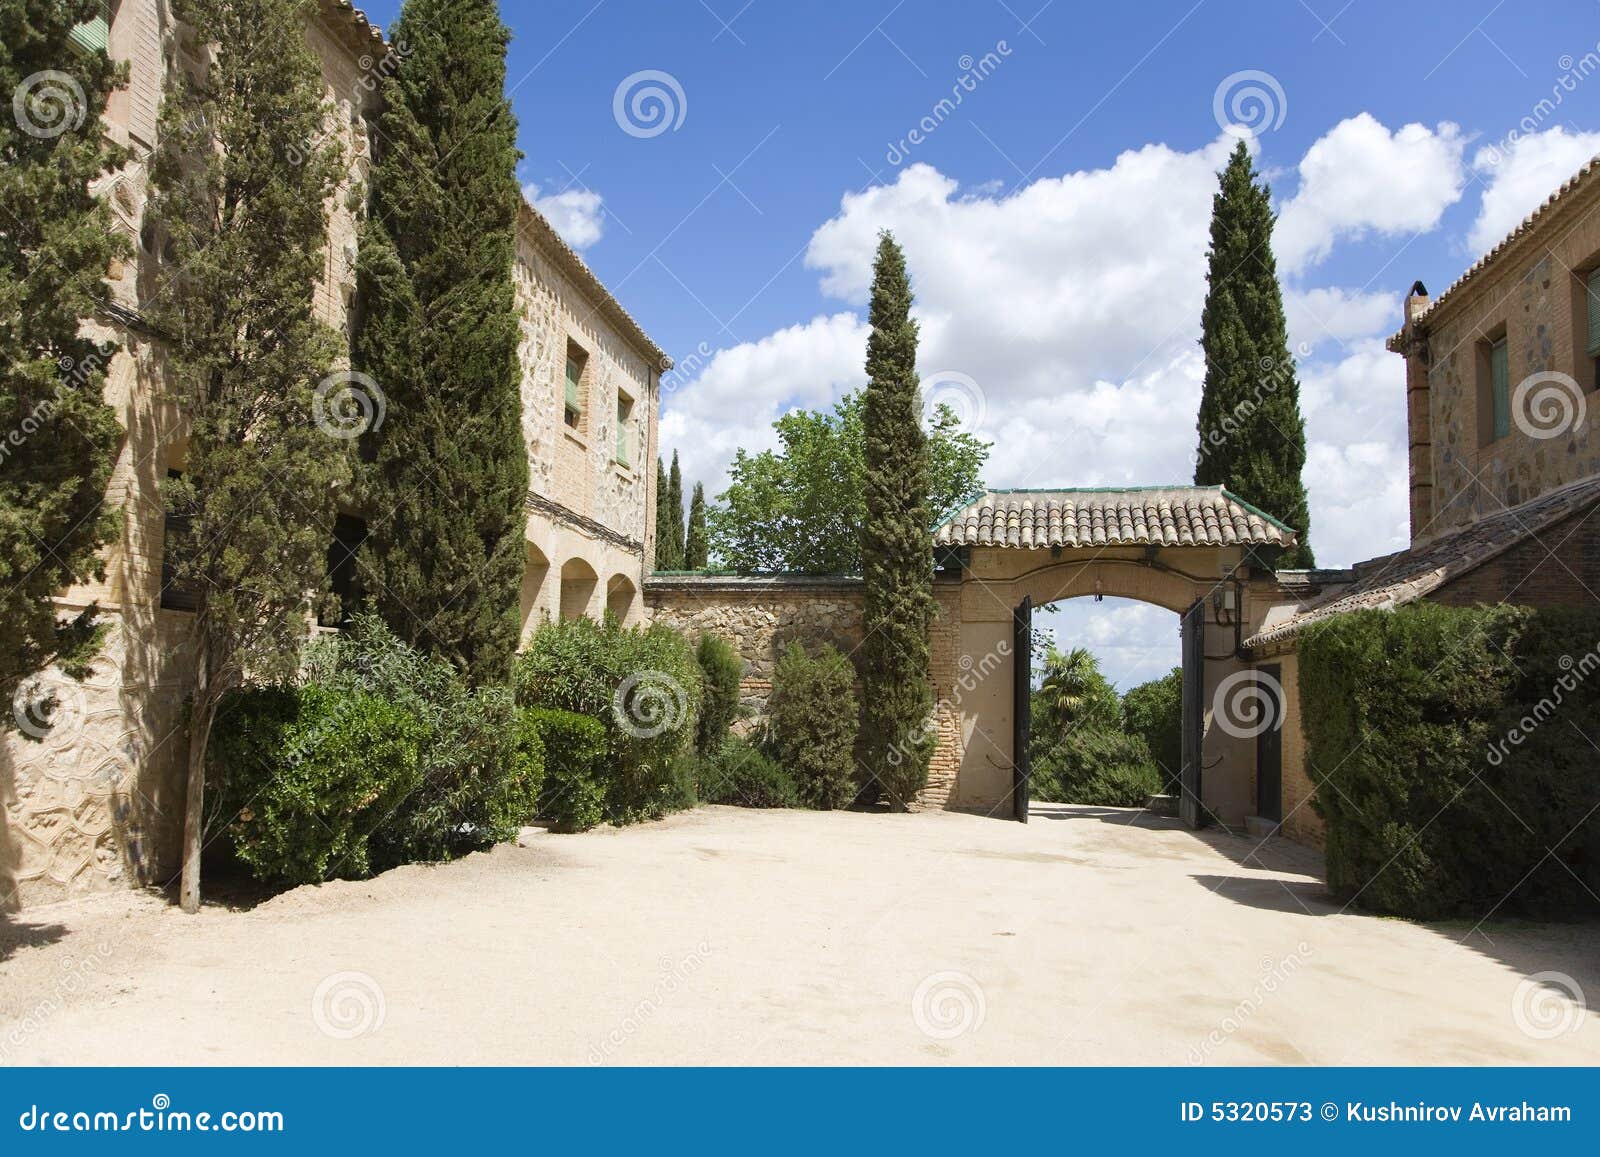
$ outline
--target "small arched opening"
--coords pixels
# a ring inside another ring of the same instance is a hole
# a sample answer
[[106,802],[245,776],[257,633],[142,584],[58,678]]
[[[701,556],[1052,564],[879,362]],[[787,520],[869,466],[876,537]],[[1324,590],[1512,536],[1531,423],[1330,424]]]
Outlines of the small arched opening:
[[549,617],[549,608],[547,604],[546,587],[550,565],[548,557],[535,543],[528,541],[526,545],[526,554],[520,594],[520,609],[521,639],[526,642],[541,621]]
[[614,616],[618,623],[627,626],[634,609],[637,591],[634,584],[626,575],[616,574],[609,580],[607,588],[607,611]]

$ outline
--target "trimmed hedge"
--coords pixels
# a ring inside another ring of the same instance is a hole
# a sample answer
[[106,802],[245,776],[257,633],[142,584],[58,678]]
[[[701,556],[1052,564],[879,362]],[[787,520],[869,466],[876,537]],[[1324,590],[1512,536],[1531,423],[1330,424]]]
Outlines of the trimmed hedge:
[[784,768],[747,740],[728,736],[715,753],[701,761],[699,769],[699,796],[709,803],[755,808],[794,808],[800,806],[800,796],[795,782]]
[[654,818],[683,805],[692,776],[681,765],[681,757],[691,751],[703,693],[700,668],[688,643],[678,632],[662,624],[624,630],[609,615],[603,624],[586,619],[543,622],[514,666],[517,703],[525,707],[554,708],[590,716],[605,728],[608,752],[598,771],[604,786],[604,816],[617,825]]
[[1097,724],[1082,724],[1035,754],[1030,785],[1032,797],[1041,801],[1113,807],[1143,807],[1149,795],[1160,792],[1163,778],[1154,763],[1144,738]]
[[707,634],[701,636],[696,649],[696,658],[701,671],[704,696],[696,731],[696,750],[703,758],[712,756],[720,749],[739,713],[743,662],[738,653],[730,643],[718,636]]
[[1425,919],[1459,915],[1477,919],[1493,913],[1568,916],[1600,910],[1600,812],[1600,750],[1600,613],[1509,607],[1458,609],[1423,602],[1389,613],[1374,611],[1341,616],[1311,629],[1299,645],[1299,694],[1317,809],[1327,823],[1327,874],[1334,893],[1374,911]]
[[600,721],[583,715],[558,709],[527,708],[521,713],[538,734],[544,754],[545,776],[539,810],[541,814],[553,819],[557,830],[571,832],[587,830],[604,820],[605,786],[599,774],[600,763],[609,748],[606,729]]
[[854,751],[858,728],[858,711],[855,692],[855,671],[847,659],[831,644],[823,644],[813,658],[799,642],[791,642],[776,664],[768,708],[772,755],[796,783],[801,801],[808,807],[824,810],[849,806],[856,798]]

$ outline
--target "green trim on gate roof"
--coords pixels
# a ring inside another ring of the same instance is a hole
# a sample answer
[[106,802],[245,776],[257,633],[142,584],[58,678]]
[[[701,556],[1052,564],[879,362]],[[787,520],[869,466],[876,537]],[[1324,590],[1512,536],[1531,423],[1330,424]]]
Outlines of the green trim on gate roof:
[[1261,518],[1290,535],[1298,535],[1294,528],[1243,499],[1222,486],[1202,486],[1172,483],[1167,484],[1089,487],[1044,487],[990,488],[977,498],[965,504],[938,522],[932,530],[936,533],[959,515],[993,495],[1006,494],[1086,494],[1173,490],[1206,493],[1217,493],[1236,503],[1248,512]]

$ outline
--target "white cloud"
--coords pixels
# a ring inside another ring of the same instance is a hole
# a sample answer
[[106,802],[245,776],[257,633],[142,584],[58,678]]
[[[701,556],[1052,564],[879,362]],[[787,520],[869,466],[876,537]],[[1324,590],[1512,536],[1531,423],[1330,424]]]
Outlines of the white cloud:
[[1337,241],[1373,235],[1390,236],[1430,231],[1438,226],[1443,211],[1460,199],[1466,178],[1463,160],[1464,139],[1457,125],[1443,122],[1434,129],[1415,123],[1391,131],[1366,112],[1339,123],[1310,147],[1298,165],[1299,187],[1282,207],[1275,235],[1275,251],[1281,267],[1292,274],[1323,261]]
[[590,190],[580,189],[569,189],[546,196],[541,196],[537,184],[529,183],[523,187],[524,196],[547,218],[554,229],[574,250],[582,251],[600,240],[603,234],[605,215],[602,196]]
[[1494,247],[1564,181],[1600,152],[1600,132],[1572,133],[1560,125],[1541,133],[1534,133],[1505,144],[1482,147],[1474,156],[1473,167],[1487,178],[1477,218],[1469,232],[1468,243],[1476,256]]
[[1337,287],[1319,287],[1308,289],[1285,289],[1284,298],[1291,344],[1296,351],[1313,350],[1329,341],[1345,342],[1398,329],[1400,305],[1392,293],[1356,291]]

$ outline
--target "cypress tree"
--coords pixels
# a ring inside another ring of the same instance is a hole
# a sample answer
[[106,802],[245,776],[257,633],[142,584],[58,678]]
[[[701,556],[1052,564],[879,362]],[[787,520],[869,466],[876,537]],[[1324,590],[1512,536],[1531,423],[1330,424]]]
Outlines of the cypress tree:
[[668,478],[665,506],[666,521],[664,525],[658,524],[658,558],[662,556],[662,539],[664,536],[667,562],[662,569],[683,570],[686,564],[686,532],[683,503],[682,478],[678,455],[674,450]]
[[706,519],[707,513],[703,483],[696,482],[690,507],[685,549],[685,570],[703,570],[707,568],[709,550]]
[[112,538],[116,520],[102,504],[120,432],[114,413],[103,401],[103,371],[117,347],[98,343],[80,333],[81,323],[107,294],[104,282],[110,261],[127,247],[112,230],[109,209],[89,193],[90,181],[120,164],[124,155],[105,140],[99,116],[118,73],[104,52],[82,53],[69,48],[69,32],[99,11],[93,0],[0,0],[0,89],[9,101],[0,120],[0,698],[7,720],[18,682],[56,658],[68,661],[79,647],[94,640],[92,608],[72,624],[59,625],[49,597],[67,586],[103,574],[98,550]]
[[869,315],[871,325],[866,364],[868,383],[863,400],[866,514],[861,533],[865,607],[861,670],[863,707],[859,751],[863,773],[878,785],[894,810],[906,810],[925,783],[933,745],[927,723],[934,707],[929,668],[929,630],[934,612],[932,539],[928,507],[929,457],[922,422],[916,365],[918,330],[910,315],[913,298],[903,253],[887,231],[878,245]]
[[672,564],[673,556],[668,529],[670,525],[669,504],[669,480],[664,463],[658,455],[656,478],[656,500],[653,569],[657,571],[666,571],[675,569]]
[[207,746],[220,698],[248,676],[265,681],[294,676],[315,591],[323,587],[337,492],[350,480],[344,394],[328,395],[325,385],[344,352],[343,341],[315,312],[315,292],[328,254],[325,207],[344,169],[338,146],[320,143],[326,126],[321,68],[299,30],[310,6],[304,0],[175,0],[174,13],[212,53],[202,80],[176,68],[165,92],[149,214],[169,240],[161,284],[149,307],[152,323],[167,338],[168,383],[189,430],[183,476],[164,487],[168,510],[184,517],[169,523],[166,555],[194,599],[195,683],[190,697],[188,767],[181,901],[186,911],[197,909]]
[[1220,177],[1220,191],[1214,196],[1207,295],[1201,322],[1206,371],[1198,420],[1199,442],[1195,474],[1196,485],[1225,485],[1232,493],[1295,528],[1299,545],[1281,558],[1281,567],[1314,567],[1307,496],[1302,479],[1306,450],[1295,362],[1289,350],[1287,328],[1271,242],[1274,223],[1269,186],[1258,182],[1246,144],[1241,140]]
[[523,566],[529,464],[521,430],[519,327],[513,276],[520,191],[516,176],[516,122],[505,94],[505,58],[509,35],[492,0],[407,0],[389,34],[408,54],[383,87],[368,215],[361,237],[358,279],[360,306],[354,344],[354,364],[387,395],[387,418],[366,436],[365,506],[374,520],[366,546],[378,610],[402,640],[451,662],[478,683],[504,681],[519,638],[518,607]]

